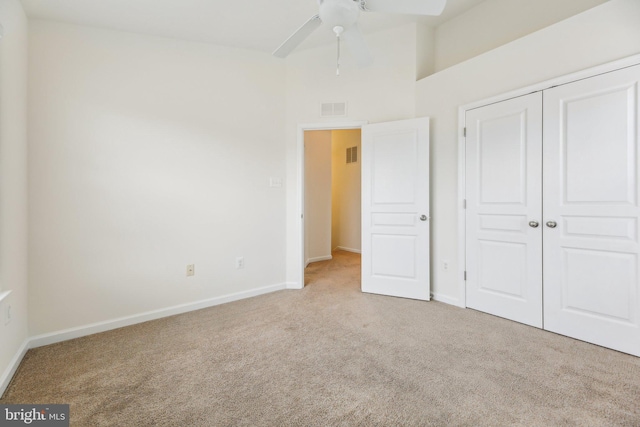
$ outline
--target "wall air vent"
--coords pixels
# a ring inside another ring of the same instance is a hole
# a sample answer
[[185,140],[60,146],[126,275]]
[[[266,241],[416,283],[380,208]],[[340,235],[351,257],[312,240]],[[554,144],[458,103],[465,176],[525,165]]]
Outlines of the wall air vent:
[[346,102],[337,102],[335,103],[321,103],[320,110],[320,117],[347,117],[347,106]]
[[346,149],[346,162],[347,164],[352,163],[357,163],[358,159],[358,148],[359,147],[355,146]]

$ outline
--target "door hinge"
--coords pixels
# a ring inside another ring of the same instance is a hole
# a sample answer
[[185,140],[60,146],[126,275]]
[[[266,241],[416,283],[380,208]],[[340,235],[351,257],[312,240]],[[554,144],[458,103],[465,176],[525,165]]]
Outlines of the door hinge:
[[467,271],[464,271],[464,281],[468,280],[467,279]]
[[465,198],[463,201],[463,209],[467,209],[467,201]]
[[465,126],[463,129],[463,136],[466,137],[467,135],[467,129]]

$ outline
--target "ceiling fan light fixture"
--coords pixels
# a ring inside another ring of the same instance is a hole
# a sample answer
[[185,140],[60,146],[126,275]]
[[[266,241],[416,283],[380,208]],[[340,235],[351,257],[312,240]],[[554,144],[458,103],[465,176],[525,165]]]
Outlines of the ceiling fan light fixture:
[[319,7],[319,15],[322,22],[332,28],[336,26],[340,26],[346,29],[354,25],[357,21],[361,12],[359,4],[353,1],[335,0],[323,0]]

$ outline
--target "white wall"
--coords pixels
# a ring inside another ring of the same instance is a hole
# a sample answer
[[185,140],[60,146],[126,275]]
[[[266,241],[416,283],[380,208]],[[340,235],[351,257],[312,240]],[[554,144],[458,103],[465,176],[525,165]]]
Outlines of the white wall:
[[436,41],[435,70],[439,71],[500,46],[593,7],[603,3],[608,0],[486,0],[475,7],[437,27],[435,34]]
[[[26,17],[18,0],[0,0],[0,23],[4,28],[4,36],[0,41],[0,294],[7,291],[12,292],[0,305],[0,394],[2,393],[13,367],[11,361],[19,352],[28,335],[27,284],[27,230],[27,70],[28,26]],[[11,322],[5,326],[6,310],[11,307]]]
[[[285,191],[269,187],[269,177],[285,178],[284,111],[284,64],[268,55],[236,49],[32,20],[30,27],[29,109],[30,331],[32,336],[273,285],[285,283]],[[245,269],[235,270],[235,257],[245,256]],[[186,264],[195,264],[195,277],[186,278]]]
[[[432,290],[439,299],[453,303],[462,302],[458,279],[458,192],[458,108],[463,105],[563,75],[640,53],[640,0],[612,0],[604,4],[482,55],[435,74],[418,82],[416,111],[418,116],[430,116],[432,120],[432,229]],[[442,262],[449,260],[450,268],[444,272]]]
[[[389,121],[414,117],[415,107],[416,39],[416,24],[411,24],[369,35],[366,39],[375,57],[375,65],[364,69],[357,68],[345,48],[341,76],[335,76],[335,44],[297,52],[288,57],[286,73],[286,141],[287,179],[287,281],[294,287],[300,285],[300,261],[301,257],[300,236],[301,231],[299,190],[297,182],[298,166],[297,128],[299,124],[346,122],[360,120],[372,122]],[[331,102],[344,101],[348,102],[348,117],[339,119],[319,118],[320,102]]]
[[306,263],[331,259],[332,200],[332,161],[331,157],[332,141],[332,132],[328,130],[305,131],[305,210],[304,214],[305,220],[305,259]]
[[[361,246],[361,129],[347,129],[331,131],[332,141],[332,166],[332,221],[331,248],[356,252],[360,252]],[[357,147],[357,162],[346,164],[346,148]]]

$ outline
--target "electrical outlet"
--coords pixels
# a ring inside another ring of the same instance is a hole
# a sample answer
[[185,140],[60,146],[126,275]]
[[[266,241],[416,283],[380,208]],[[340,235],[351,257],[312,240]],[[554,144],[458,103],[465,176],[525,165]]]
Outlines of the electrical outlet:
[[443,263],[443,269],[444,271],[448,271],[449,269],[449,262],[448,260],[444,260]]
[[195,265],[193,264],[189,264],[191,265],[187,265],[186,275],[189,276],[194,276],[195,274]]
[[4,322],[5,326],[9,324],[10,324],[12,316],[12,308],[10,304],[7,304],[5,308],[4,315]]
[[244,257],[237,257],[236,260],[236,269],[243,269],[244,267]]

